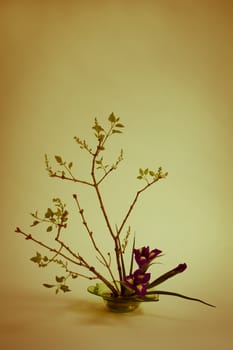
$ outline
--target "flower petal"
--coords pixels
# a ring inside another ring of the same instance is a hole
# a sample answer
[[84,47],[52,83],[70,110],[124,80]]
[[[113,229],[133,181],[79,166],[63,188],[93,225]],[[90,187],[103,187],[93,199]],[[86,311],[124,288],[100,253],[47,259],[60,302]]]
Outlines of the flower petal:
[[128,276],[126,276],[125,279],[126,284],[131,287],[134,286],[134,276],[132,275]]
[[134,272],[134,281],[135,285],[138,284],[143,283],[147,283],[149,281],[151,274],[149,273],[144,273],[142,269],[139,269]]
[[146,284],[139,284],[135,286],[135,289],[134,289],[137,294],[141,296],[145,296],[146,292]]
[[152,250],[149,254],[149,257],[150,261],[160,254],[162,251],[158,249],[156,249]]

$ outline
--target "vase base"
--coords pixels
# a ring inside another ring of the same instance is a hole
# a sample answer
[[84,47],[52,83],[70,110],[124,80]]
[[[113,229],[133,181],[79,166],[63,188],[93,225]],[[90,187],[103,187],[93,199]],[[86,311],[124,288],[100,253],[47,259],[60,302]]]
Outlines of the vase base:
[[117,313],[126,313],[131,312],[135,310],[139,307],[140,303],[141,302],[135,302],[123,300],[118,299],[116,300],[109,300],[103,299],[104,302],[109,311]]

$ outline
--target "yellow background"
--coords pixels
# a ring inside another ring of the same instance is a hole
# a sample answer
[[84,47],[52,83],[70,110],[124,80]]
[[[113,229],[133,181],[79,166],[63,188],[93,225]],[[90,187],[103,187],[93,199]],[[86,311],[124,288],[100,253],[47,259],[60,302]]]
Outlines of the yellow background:
[[[7,349],[14,349],[20,344],[26,349],[32,344],[47,347],[49,337],[64,350],[66,338],[71,350],[75,344],[108,348],[107,341],[112,341],[111,348],[118,348],[120,338],[135,348],[142,348],[145,336],[149,345],[155,344],[157,327],[157,343],[170,347],[178,336],[177,349],[229,349],[233,306],[232,295],[233,280],[232,267],[232,197],[233,193],[232,176],[232,135],[233,49],[232,45],[233,23],[232,1],[201,0],[153,1],[20,1],[0,1],[1,52],[1,178],[2,190],[1,213],[2,218],[1,243],[1,291],[4,310],[2,321],[2,341]],[[50,199],[59,195],[68,204],[72,219],[67,235],[80,228],[77,249],[91,260],[95,258],[82,231],[72,198],[72,193],[79,193],[93,229],[100,232],[99,241],[106,251],[110,247],[96,209],[95,198],[84,188],[49,178],[44,170],[44,154],[53,155],[58,154],[75,163],[75,171],[84,176],[88,170],[86,160],[72,137],[77,136],[94,142],[91,127],[96,116],[103,125],[111,111],[118,115],[125,126],[124,134],[113,136],[106,158],[113,162],[124,148],[124,161],[103,186],[105,200],[113,223],[119,224],[140,185],[136,178],[139,167],[155,169],[160,165],[169,173],[168,178],[155,185],[142,196],[130,220],[132,230],[136,232],[138,246],[145,245],[162,249],[165,254],[157,270],[162,273],[182,262],[188,263],[187,272],[166,283],[163,289],[172,290],[203,299],[217,305],[216,311],[200,305],[170,297],[162,297],[159,304],[143,306],[144,313],[135,318],[119,318],[103,312],[98,300],[86,294],[87,280],[74,282],[72,295],[53,297],[53,292],[42,288],[42,282],[52,282],[56,269],[42,271],[29,261],[39,248],[14,233],[16,225],[29,232],[31,220],[28,214],[37,209],[43,212],[50,204]],[[80,296],[83,308],[77,309],[77,316],[67,308],[59,311],[59,320],[51,304],[57,307],[76,301]],[[39,338],[36,325],[41,323],[43,336]],[[189,342],[194,334],[201,342]],[[64,325],[63,336],[59,332]]]

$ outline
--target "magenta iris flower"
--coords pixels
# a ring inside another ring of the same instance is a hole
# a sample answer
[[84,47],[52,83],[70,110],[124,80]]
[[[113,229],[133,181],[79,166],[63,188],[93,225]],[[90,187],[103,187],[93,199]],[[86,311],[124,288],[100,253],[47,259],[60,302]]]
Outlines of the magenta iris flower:
[[135,259],[139,267],[139,268],[143,268],[145,270],[149,265],[162,251],[158,249],[154,249],[150,251],[150,249],[148,245],[147,247],[143,247],[139,249],[134,249],[134,251]]
[[125,277],[125,282],[126,286],[135,291],[135,293],[141,296],[143,296],[146,294],[147,290],[147,286],[150,279],[151,274],[150,273],[146,273],[141,269],[137,269],[134,273],[130,275]]

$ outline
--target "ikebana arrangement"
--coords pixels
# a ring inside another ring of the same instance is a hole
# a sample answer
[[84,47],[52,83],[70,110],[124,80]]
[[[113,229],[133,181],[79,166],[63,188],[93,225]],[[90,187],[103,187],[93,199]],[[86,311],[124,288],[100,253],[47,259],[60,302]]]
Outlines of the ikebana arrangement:
[[[50,284],[44,283],[44,287],[55,288],[56,294],[60,291],[67,292],[71,291],[67,281],[79,277],[99,282],[87,288],[89,292],[101,297],[112,312],[126,312],[135,310],[141,302],[154,302],[159,300],[159,295],[169,295],[199,302],[214,307],[205,301],[174,292],[157,289],[159,285],[168,279],[184,271],[187,267],[186,263],[181,263],[167,272],[153,279],[148,269],[162,256],[162,252],[159,248],[152,249],[147,245],[137,248],[135,235],[131,236],[131,228],[128,224],[129,218],[140,196],[154,184],[167,177],[168,173],[163,171],[161,166],[156,171],[148,168],[139,168],[137,179],[142,182],[140,189],[136,191],[131,203],[122,220],[118,225],[111,222],[104,199],[101,186],[104,181],[116,170],[123,159],[123,149],[121,151],[115,162],[110,165],[105,163],[104,154],[108,141],[115,135],[121,134],[124,126],[115,114],[111,113],[107,119],[107,127],[103,127],[95,117],[92,128],[96,141],[95,148],[90,147],[86,140],[74,137],[75,141],[84,152],[89,156],[90,162],[89,176],[90,180],[81,179],[73,173],[73,162],[64,161],[61,156],[55,155],[55,161],[58,169],[54,170],[47,155],[45,155],[45,166],[50,177],[64,181],[68,181],[91,188],[95,192],[98,207],[106,226],[106,234],[111,236],[112,250],[105,255],[97,242],[96,233],[90,226],[87,219],[78,194],[73,194],[73,198],[84,229],[89,238],[98,262],[104,266],[105,273],[100,272],[100,269],[89,262],[75,247],[71,247],[64,239],[62,232],[67,228],[69,213],[66,206],[60,198],[53,198],[53,208],[49,207],[42,216],[37,211],[31,214],[33,220],[31,227],[44,224],[46,233],[49,237],[49,243],[30,233],[24,231],[17,227],[15,232],[25,237],[27,241],[31,241],[49,252],[46,256],[38,252],[30,259],[40,267],[47,267],[53,263],[59,265],[64,271],[64,275],[55,277],[55,282]],[[126,249],[130,249],[129,260],[126,265]]]

